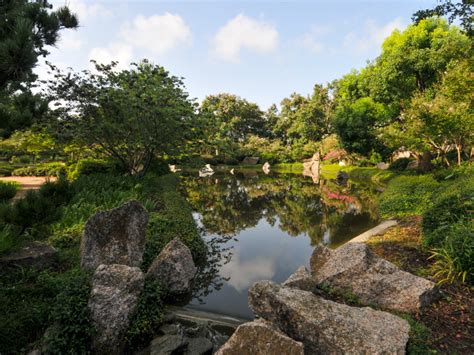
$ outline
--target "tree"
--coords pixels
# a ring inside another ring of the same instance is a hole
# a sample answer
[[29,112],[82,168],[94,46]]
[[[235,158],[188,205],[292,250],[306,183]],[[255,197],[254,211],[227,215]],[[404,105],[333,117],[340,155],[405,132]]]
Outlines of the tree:
[[235,95],[224,93],[207,96],[203,101],[200,107],[200,114],[206,123],[206,133],[210,146],[214,147],[217,156],[221,148],[246,141],[250,135],[255,135],[262,136],[266,135],[265,130],[266,126],[263,114],[257,104],[249,102]]
[[451,61],[465,58],[469,53],[471,45],[469,38],[460,32],[458,28],[451,26],[443,19],[428,19],[420,21],[417,25],[412,25],[402,32],[395,30],[383,43],[381,55],[361,72],[361,82],[365,90],[375,101],[387,104],[398,104],[400,109],[409,102],[414,94],[425,91],[440,80],[443,73]]
[[58,125],[64,135],[118,160],[130,174],[146,174],[154,156],[164,157],[176,154],[192,133],[192,127],[195,121],[195,105],[188,97],[181,79],[171,75],[162,67],[144,61],[138,64],[132,64],[131,70],[115,71],[116,63],[105,65],[96,64],[96,73],[87,70],[82,73],[64,73],[56,68],[55,80],[49,81],[49,96],[51,100],[58,100],[55,112],[59,118]]
[[289,98],[284,98],[281,102],[281,112],[272,129],[275,136],[281,139],[288,145],[299,144],[304,144],[319,141],[330,132],[330,118],[332,114],[333,106],[333,102],[329,94],[329,88],[322,85],[316,84],[313,89],[313,94],[306,97],[294,92]]
[[472,95],[472,89],[474,85],[474,72],[472,58],[457,62],[451,63],[443,77],[441,83],[437,84],[432,92],[415,96],[405,116],[406,121],[403,126],[398,126],[400,135],[405,137],[406,141],[418,141],[441,154],[449,165],[446,155],[449,151],[455,149],[457,153],[457,163],[461,165],[463,148],[472,146],[474,135],[474,99]]
[[0,114],[1,118],[0,129],[0,136],[8,137],[14,130],[24,128],[41,119],[48,108],[39,95],[33,95],[30,89],[36,78],[33,69],[37,64],[39,56],[48,56],[47,47],[56,45],[60,31],[66,28],[75,28],[79,25],[77,18],[65,5],[52,12],[52,6],[45,0],[32,1],[22,0],[5,0],[0,2]]
[[473,12],[474,4],[473,0],[463,0],[459,2],[454,2],[451,0],[438,0],[440,4],[431,9],[418,10],[413,16],[412,19],[415,23],[419,23],[422,20],[433,16],[448,17],[449,23],[453,23],[455,20],[459,20],[463,29],[468,36],[472,37],[474,33],[473,23],[474,11]]
[[387,116],[387,112],[384,105],[379,103],[374,102],[371,98],[366,97],[357,100],[352,103],[343,105],[337,109],[333,122],[334,128],[339,137],[344,148],[349,152],[361,154],[366,156],[373,151],[384,152],[384,147],[378,138],[376,128],[379,122],[384,122]]
[[5,0],[0,3],[0,89],[4,91],[7,86],[12,86],[13,90],[17,89],[19,84],[34,81],[36,77],[31,70],[36,66],[39,56],[46,57],[49,53],[46,46],[53,46],[59,38],[59,31],[65,28],[76,28],[79,24],[76,16],[72,14],[67,6],[60,7],[55,11],[51,11],[52,7],[46,0],[31,1],[25,0]]

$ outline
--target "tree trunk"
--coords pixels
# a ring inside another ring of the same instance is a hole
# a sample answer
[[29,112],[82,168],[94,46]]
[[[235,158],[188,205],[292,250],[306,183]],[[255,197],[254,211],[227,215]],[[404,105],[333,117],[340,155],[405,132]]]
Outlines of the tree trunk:
[[462,149],[462,145],[458,144],[456,144],[457,156],[458,167],[459,166],[461,165],[462,156],[461,158]]

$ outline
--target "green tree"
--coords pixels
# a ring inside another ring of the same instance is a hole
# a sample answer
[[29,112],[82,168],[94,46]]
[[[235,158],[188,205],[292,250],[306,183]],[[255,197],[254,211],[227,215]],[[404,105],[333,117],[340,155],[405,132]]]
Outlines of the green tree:
[[[474,135],[474,99],[472,95],[472,89],[474,85],[474,71],[472,59],[451,63],[443,77],[442,82],[435,86],[432,92],[415,96],[412,101],[411,106],[406,112],[405,116],[406,120],[405,125],[400,127],[399,134],[407,140],[417,140],[429,147],[443,156],[454,148],[457,153],[457,162],[460,166],[462,159],[462,152],[465,147],[472,147]],[[445,157],[445,160],[449,166],[449,162]]]
[[52,6],[45,0],[30,1],[26,0],[2,0],[0,4],[0,114],[1,118],[0,129],[0,136],[7,137],[15,130],[30,126],[34,122],[42,118],[47,107],[40,97],[31,93],[31,87],[37,78],[33,71],[40,56],[45,57],[49,54],[47,48],[56,44],[62,29],[69,28],[76,28],[78,24],[77,17],[71,13],[67,6],[60,7],[56,11],[52,11]]
[[437,0],[440,4],[431,9],[418,10],[413,16],[412,20],[417,23],[424,19],[435,16],[443,16],[447,17],[450,23],[459,20],[464,31],[471,37],[473,36],[474,32],[473,24],[474,10],[474,4],[473,0],[465,0],[454,2],[451,0]]
[[263,114],[257,104],[249,102],[235,95],[224,93],[207,96],[203,101],[200,107],[200,113],[205,123],[205,134],[208,140],[209,146],[213,147],[216,155],[219,155],[219,151],[234,144],[241,143],[247,140],[250,135],[255,135],[262,136],[266,135],[266,126]]
[[340,138],[342,144],[345,149],[350,152],[362,154],[367,156],[370,152],[375,151],[382,152],[386,149],[377,137],[377,125],[386,120],[387,116],[387,110],[383,104],[377,103],[369,97],[365,97],[357,100],[350,104],[343,105],[337,109],[333,122],[334,129]]
[[96,72],[86,71],[82,73],[64,73],[56,68],[55,80],[49,81],[49,94],[51,100],[59,100],[55,111],[59,119],[58,123],[65,136],[70,137],[90,148],[103,153],[118,160],[129,173],[142,175],[146,173],[154,156],[163,157],[179,153],[180,149],[192,136],[196,115],[196,106],[188,97],[181,79],[171,75],[162,67],[144,61],[138,64],[132,64],[131,70],[115,71],[116,62],[109,65],[96,65]]
[[273,129],[274,135],[283,140],[287,145],[302,144],[319,141],[330,132],[330,118],[332,114],[333,106],[333,102],[329,94],[329,87],[317,84],[314,87],[312,95],[305,97],[297,93],[293,93],[289,98],[284,98],[281,102],[281,111],[278,118],[275,122]]

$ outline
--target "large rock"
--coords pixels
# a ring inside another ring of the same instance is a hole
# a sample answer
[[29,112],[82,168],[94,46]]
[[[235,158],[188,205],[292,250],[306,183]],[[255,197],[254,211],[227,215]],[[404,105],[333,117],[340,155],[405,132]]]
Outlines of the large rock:
[[352,307],[327,300],[317,296],[310,292],[286,287],[282,287],[270,281],[261,281],[254,284],[249,291],[249,305],[257,315],[273,323],[294,340],[301,341],[304,345],[306,354],[404,354],[409,337],[410,328],[408,322],[387,312],[377,311],[367,307],[362,308]]
[[139,201],[133,200],[128,202],[120,207],[107,211],[97,213],[90,217],[86,223],[81,244],[81,266],[86,269],[94,269],[101,264],[119,264],[131,266],[139,266],[142,261],[146,238],[146,229],[148,222],[148,213]]
[[166,335],[155,338],[151,343],[150,348],[150,355],[170,355],[178,352],[182,353],[189,343],[187,341],[182,334],[175,334],[173,335]]
[[304,355],[304,349],[303,344],[290,338],[271,323],[264,320],[261,319],[240,325],[229,340],[217,351],[216,355],[252,355],[256,354],[263,355]]
[[332,251],[322,246],[316,248],[311,259],[311,267],[312,275],[318,284],[328,284],[333,289],[343,293],[349,291],[358,296],[360,302],[366,305],[375,305],[384,309],[403,312],[418,312],[435,299],[438,294],[438,290],[433,282],[401,270],[391,263],[376,256],[364,243],[348,243]]
[[285,287],[290,287],[297,288],[303,290],[312,292],[316,290],[317,285],[316,281],[312,278],[309,271],[304,266],[300,266],[293,274],[289,276],[287,280],[281,285]]
[[113,264],[111,265],[100,265],[96,270],[94,274],[91,294],[89,300],[88,305],[93,323],[97,330],[97,333],[93,341],[93,347],[96,353],[105,354],[118,354],[123,351],[124,343],[124,336],[137,306],[138,298],[144,286],[144,275],[139,268],[122,265]]
[[160,282],[171,294],[181,295],[189,293],[192,289],[192,285],[197,269],[194,264],[191,252],[188,247],[181,242],[179,238],[175,238],[165,246],[165,247],[155,259],[147,272],[147,278],[150,278]]
[[57,251],[52,247],[44,243],[34,241],[27,244],[19,250],[11,253],[1,258],[0,259],[0,266],[11,266],[13,267],[18,266],[25,268],[31,268],[42,269],[50,267],[55,264]]
[[259,161],[259,157],[245,157],[242,162],[243,164],[248,165],[256,165]]

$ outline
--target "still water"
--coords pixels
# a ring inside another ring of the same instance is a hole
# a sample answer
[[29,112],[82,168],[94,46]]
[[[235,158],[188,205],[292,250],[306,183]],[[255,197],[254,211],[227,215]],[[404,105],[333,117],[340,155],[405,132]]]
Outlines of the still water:
[[309,259],[315,244],[322,243],[332,248],[344,243],[375,225],[377,221],[376,209],[373,201],[376,193],[373,187],[357,184],[350,181],[344,186],[337,185],[334,180],[323,180],[317,185],[309,178],[294,174],[272,174],[266,175],[261,172],[251,172],[231,174],[216,174],[204,178],[191,175],[182,175],[181,188],[193,208],[195,218],[209,244],[214,246],[215,252],[209,265],[207,279],[212,285],[202,294],[191,302],[190,307],[250,319],[254,317],[247,303],[247,291],[255,281],[265,279],[281,283],[301,265],[309,266]]

